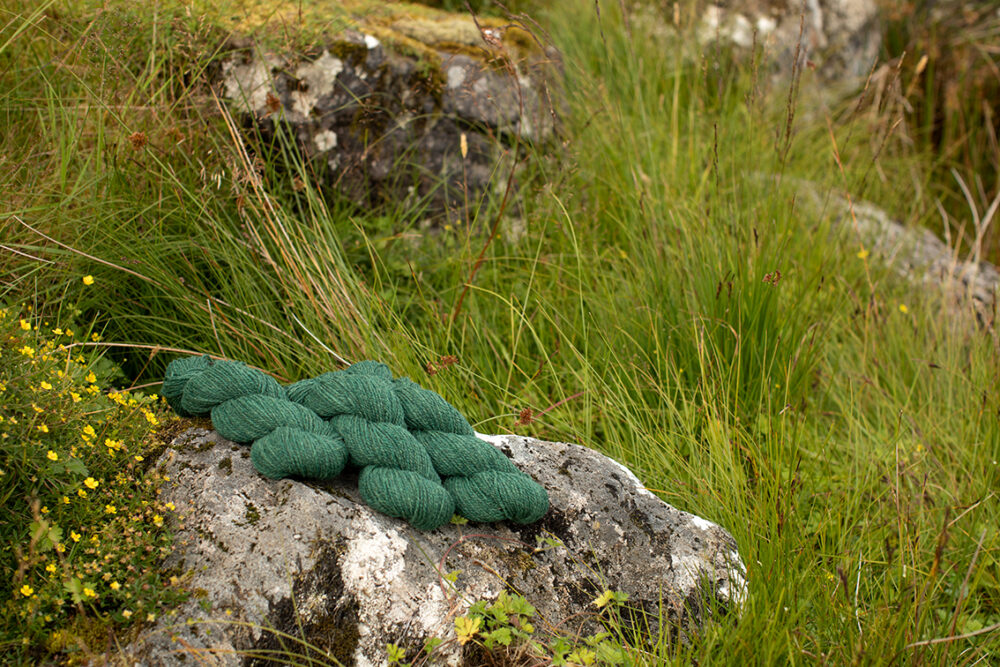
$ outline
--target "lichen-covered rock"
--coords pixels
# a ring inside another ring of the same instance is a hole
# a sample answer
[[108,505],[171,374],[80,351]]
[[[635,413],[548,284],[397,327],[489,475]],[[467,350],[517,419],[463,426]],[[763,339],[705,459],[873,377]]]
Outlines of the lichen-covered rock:
[[186,606],[143,631],[126,652],[137,665],[176,665],[181,655],[213,664],[252,664],[271,649],[303,654],[296,637],[345,664],[370,665],[386,664],[386,643],[397,644],[414,656],[429,636],[447,640],[436,650],[436,663],[461,664],[463,656],[454,634],[454,619],[477,600],[493,600],[509,586],[525,595],[549,628],[571,617],[574,629],[582,621],[594,624],[592,600],[607,589],[629,593],[626,614],[654,634],[661,617],[670,624],[664,630],[677,638],[712,615],[738,611],[746,592],[744,569],[732,538],[715,524],[670,507],[648,491],[623,466],[587,448],[510,436],[484,436],[548,489],[551,511],[537,524],[452,525],[423,533],[364,506],[350,477],[327,484],[265,479],[253,470],[248,448],[221,439],[217,434],[196,429],[178,438],[157,463],[171,479],[163,495],[178,508],[177,547],[166,566],[179,570],[194,596]]
[[799,192],[817,214],[832,210],[839,227],[848,227],[857,233],[859,241],[872,251],[874,256],[887,263],[898,275],[912,284],[940,289],[947,298],[946,302],[953,312],[949,315],[971,312],[979,325],[996,332],[997,310],[997,296],[1000,292],[1000,272],[997,267],[975,255],[964,258],[929,229],[908,227],[890,216],[887,212],[871,202],[846,198],[837,194],[820,191],[813,183],[797,182]]
[[395,13],[352,20],[353,27],[325,33],[315,41],[319,46],[299,54],[262,47],[248,40],[237,43],[219,67],[218,88],[246,122],[270,134],[277,123],[284,123],[306,156],[329,167],[324,184],[343,193],[358,204],[366,207],[390,201],[423,200],[429,216],[437,217],[475,202],[493,185],[498,191],[507,183],[497,165],[512,167],[511,149],[518,142],[543,142],[553,136],[561,68],[557,51],[540,46],[529,33],[507,21],[474,18],[425,9],[415,16],[394,8]]
[[786,72],[790,71],[798,54],[800,68],[808,63],[816,67],[821,78],[828,83],[862,82],[871,69],[879,53],[881,36],[877,3],[872,0],[812,0],[805,2],[786,0],[721,0],[707,5],[701,17],[700,36],[706,41],[718,38],[746,49],[756,44],[764,47],[770,55],[770,60]]

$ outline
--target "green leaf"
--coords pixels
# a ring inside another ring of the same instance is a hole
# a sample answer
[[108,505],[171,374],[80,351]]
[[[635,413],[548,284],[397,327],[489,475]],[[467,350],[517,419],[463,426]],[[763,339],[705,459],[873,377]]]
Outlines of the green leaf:
[[606,639],[611,636],[609,632],[601,632],[596,634],[589,636],[584,639],[585,643],[589,646],[594,647]]
[[605,642],[598,645],[596,649],[597,660],[603,664],[616,665],[624,664],[626,660],[626,655],[623,649]]
[[63,582],[63,587],[64,591],[70,594],[74,603],[80,603],[82,600],[83,584],[81,580],[77,578],[73,578]]
[[48,531],[46,536],[51,544],[54,545],[58,544],[62,542],[63,535],[63,531],[61,527],[56,526],[52,526]]
[[576,649],[567,656],[567,660],[572,663],[579,665],[589,666],[594,664],[596,660],[596,653],[589,649],[580,647]]
[[521,615],[527,617],[535,616],[536,610],[523,596],[517,595],[512,598],[509,610],[511,613]]
[[568,652],[572,649],[572,646],[566,638],[560,637],[549,643],[549,649],[552,654],[554,659],[556,658],[563,659]]
[[89,476],[89,471],[83,461],[77,458],[68,458],[63,464],[64,470],[69,474],[80,477],[85,477]]
[[387,657],[389,664],[397,664],[405,659],[405,650],[392,643],[388,643],[386,646]]
[[[45,552],[51,550],[61,537],[61,530],[50,526],[49,522],[43,519],[40,519],[31,523],[29,527],[31,534],[31,541],[36,544],[36,548],[41,552]],[[53,541],[53,537],[58,538]]]
[[432,653],[443,641],[442,639],[435,637],[429,637],[424,644],[423,651],[428,655]]
[[498,628],[484,635],[484,645],[491,649],[494,643],[498,643],[504,646],[510,646],[512,638],[510,628]]

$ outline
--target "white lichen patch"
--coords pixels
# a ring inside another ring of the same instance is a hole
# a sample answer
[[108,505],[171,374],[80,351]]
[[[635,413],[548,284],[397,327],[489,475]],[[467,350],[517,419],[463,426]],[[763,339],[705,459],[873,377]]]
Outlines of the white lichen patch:
[[271,70],[277,64],[268,58],[262,59],[255,59],[248,63],[243,63],[234,58],[222,63],[222,77],[224,94],[228,99],[232,100],[239,111],[260,113],[266,110],[268,93],[272,93],[273,85]]
[[337,134],[329,130],[325,130],[316,134],[313,139],[315,145],[319,152],[324,152],[329,151],[337,146]]
[[352,522],[350,534],[354,535],[340,564],[345,587],[359,603],[359,626],[360,642],[355,655],[357,665],[365,664],[370,656],[383,648],[370,643],[381,639],[373,629],[407,626],[412,634],[419,636],[439,635],[448,628],[441,626],[448,613],[447,601],[440,586],[431,585],[418,589],[414,586],[417,580],[405,574],[408,541],[385,520],[376,520],[372,514],[362,514]]
[[343,61],[331,55],[329,51],[325,50],[321,56],[314,61],[300,65],[295,71],[295,75],[301,83],[300,89],[292,92],[292,111],[308,117],[319,99],[332,93],[334,89],[337,77],[344,68]]
[[364,40],[366,47],[370,50],[377,48],[380,44],[378,39],[372,35],[364,34]]
[[466,69],[459,65],[453,65],[447,69],[447,85],[449,89],[455,89],[460,87],[464,83],[466,76]]
[[710,530],[717,527],[717,525],[700,517],[692,515],[690,522],[692,525],[701,530],[706,531]]
[[697,587],[699,579],[704,571],[705,561],[696,554],[680,555],[671,553],[671,565],[674,575],[673,586],[681,593],[680,597],[685,598]]
[[747,581],[745,577],[746,568],[736,550],[731,550],[728,556],[730,564],[729,576],[718,589],[718,596],[722,599],[729,599],[739,610],[746,602],[749,594]]

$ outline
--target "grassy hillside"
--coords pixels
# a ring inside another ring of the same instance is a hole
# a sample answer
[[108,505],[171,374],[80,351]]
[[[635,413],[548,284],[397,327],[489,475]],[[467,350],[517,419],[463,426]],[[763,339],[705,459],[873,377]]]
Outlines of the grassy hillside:
[[[464,218],[434,232],[423,228],[420,208],[362,211],[319,190],[319,175],[279,137],[262,163],[205,83],[224,29],[170,1],[140,12],[129,3],[16,3],[0,15],[0,303],[15,319],[94,331],[104,338],[79,347],[104,353],[105,382],[126,386],[153,383],[177,351],[205,352],[246,361],[291,382],[370,357],[446,396],[483,432],[513,432],[585,444],[620,460],[665,501],[719,523],[734,535],[748,568],[750,595],[741,617],[719,618],[685,646],[625,639],[628,659],[637,664],[977,664],[1000,651],[1000,501],[1000,362],[995,333],[933,291],[904,282],[846,226],[806,206],[797,188],[806,180],[825,192],[866,197],[911,220],[929,219],[936,207],[927,187],[934,165],[928,155],[880,150],[884,128],[852,100],[826,112],[769,80],[766,61],[743,62],[716,48],[700,51],[688,34],[671,37],[650,21],[623,21],[618,3],[573,2],[533,13],[532,29],[561,48],[566,69],[567,115],[561,144],[528,154],[516,203],[503,214],[498,200],[471,202]],[[4,552],[3,647],[28,660],[72,650],[83,617],[120,642],[144,620],[99,577],[92,597],[41,607],[20,588],[47,586],[43,560],[28,561],[32,497],[54,492],[26,461],[43,460],[47,446],[33,435],[4,441],[3,490],[25,519],[0,526],[5,541],[25,548]],[[3,347],[0,363],[18,358],[21,342]],[[0,414],[26,422],[7,402]],[[84,483],[65,471],[67,489]]]

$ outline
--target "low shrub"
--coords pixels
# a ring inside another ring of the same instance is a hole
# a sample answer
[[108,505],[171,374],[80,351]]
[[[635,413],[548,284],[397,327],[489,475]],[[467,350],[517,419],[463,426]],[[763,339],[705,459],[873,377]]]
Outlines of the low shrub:
[[72,327],[59,326],[32,315],[0,308],[0,496],[4,504],[0,532],[0,651],[16,661],[33,661],[59,653],[68,658],[101,652],[183,596],[178,580],[159,571],[162,558],[170,552],[171,536],[165,517],[177,508],[157,500],[161,485],[168,480],[148,467],[155,448],[162,446],[154,435],[171,419],[158,396],[104,389],[117,370],[96,352],[100,334],[88,332],[85,342]]

